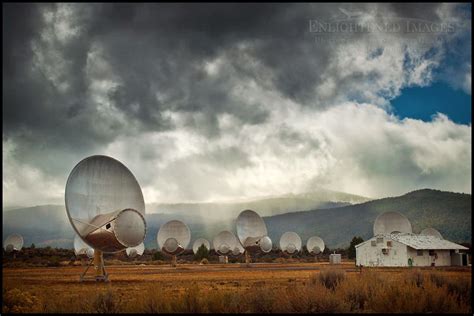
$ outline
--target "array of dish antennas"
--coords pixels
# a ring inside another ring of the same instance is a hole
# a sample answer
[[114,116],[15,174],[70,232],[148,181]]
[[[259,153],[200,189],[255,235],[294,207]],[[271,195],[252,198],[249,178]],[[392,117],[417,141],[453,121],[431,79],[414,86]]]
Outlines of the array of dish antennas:
[[203,238],[198,238],[193,244],[193,253],[196,254],[197,254],[199,248],[204,245],[207,250],[209,251],[210,249],[210,245],[209,241]]
[[302,245],[302,241],[300,237],[297,233],[293,232],[286,232],[281,236],[280,241],[280,249],[285,253],[291,255],[298,253],[301,249]]
[[410,221],[403,215],[398,212],[390,211],[391,212],[386,212],[379,215],[375,220],[373,228],[374,236],[381,234],[409,233],[412,233],[412,227]]
[[96,280],[108,280],[103,263],[102,253],[115,253],[130,247],[135,247],[142,243],[146,235],[145,204],[140,186],[131,171],[120,162],[108,156],[96,155],[85,158],[74,167],[67,180],[65,191],[65,201],[67,214],[72,226],[81,239],[95,250],[94,255],[94,262],[96,273]]
[[142,243],[135,247],[132,247],[126,248],[126,253],[128,257],[132,258],[143,255],[145,248],[143,241]]
[[307,241],[306,247],[309,253],[315,255],[317,255],[323,252],[325,248],[325,246],[324,242],[320,237],[316,236],[311,236]]
[[12,234],[7,237],[4,242],[4,248],[5,252],[10,253],[15,251],[19,251],[23,248],[24,241],[22,236],[18,234]]
[[76,234],[74,238],[74,251],[76,256],[86,256],[89,258],[93,258],[94,256],[94,249],[88,245]]
[[438,238],[443,239],[442,235],[441,234],[438,230],[435,229],[430,227],[431,228],[426,228],[421,231],[420,235],[434,236]]
[[229,231],[225,230],[227,231],[222,231],[215,236],[213,240],[213,246],[216,252],[220,255],[226,256],[231,254],[237,256],[243,253],[243,249],[235,235]]

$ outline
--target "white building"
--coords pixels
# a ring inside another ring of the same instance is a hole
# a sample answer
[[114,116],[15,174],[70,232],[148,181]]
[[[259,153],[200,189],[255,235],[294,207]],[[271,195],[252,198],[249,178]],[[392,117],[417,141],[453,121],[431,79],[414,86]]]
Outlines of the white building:
[[356,250],[356,266],[447,266],[459,264],[459,250],[468,250],[463,246],[434,236],[420,235],[409,233],[397,233],[393,234],[379,234],[366,241],[355,246]]

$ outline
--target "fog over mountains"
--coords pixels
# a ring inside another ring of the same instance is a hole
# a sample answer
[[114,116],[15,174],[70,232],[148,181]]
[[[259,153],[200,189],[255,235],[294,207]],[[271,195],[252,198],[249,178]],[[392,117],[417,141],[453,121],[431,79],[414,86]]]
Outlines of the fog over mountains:
[[[294,231],[301,235],[304,243],[311,235],[318,235],[324,239],[328,247],[346,247],[354,235],[362,236],[365,240],[372,235],[372,225],[377,215],[386,211],[399,211],[409,218],[416,233],[429,226],[436,228],[449,240],[460,242],[471,240],[471,195],[467,194],[446,192],[426,189],[408,193],[402,196],[375,200],[349,194],[325,190],[301,194],[288,194],[245,201],[210,203],[154,204],[147,205],[147,234],[144,245],[149,248],[156,248],[156,235],[160,226],[169,220],[176,219],[184,221],[190,227],[192,234],[191,244],[195,239],[202,237],[211,240],[219,232],[223,230],[235,231],[235,218],[243,209],[253,209],[263,217],[274,245],[278,245],[279,237],[286,231]],[[74,232],[67,217],[64,205],[43,205],[32,207],[3,211],[3,238],[12,233],[19,233],[23,235],[27,246],[34,242],[36,246],[46,246],[72,248],[73,244]]]

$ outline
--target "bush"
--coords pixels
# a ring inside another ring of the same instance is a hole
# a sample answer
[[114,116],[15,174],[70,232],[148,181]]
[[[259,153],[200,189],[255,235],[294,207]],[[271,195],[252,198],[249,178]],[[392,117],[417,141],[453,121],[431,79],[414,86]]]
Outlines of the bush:
[[41,303],[39,299],[35,296],[26,291],[23,291],[17,288],[14,288],[9,290],[3,289],[2,313],[23,313],[40,312]]
[[[318,281],[322,284],[327,288],[330,289],[335,290],[335,289],[339,283],[345,279],[345,275],[344,271],[338,270],[329,269],[327,270],[323,270],[319,273],[318,277]],[[314,285],[314,280],[313,283]]]
[[115,296],[109,289],[107,292],[98,294],[93,303],[93,308],[95,312],[100,313],[116,313],[120,311],[121,309],[120,302],[120,298],[116,297]]
[[152,257],[153,260],[158,261],[156,260],[164,261],[165,259],[163,255],[160,251],[158,251],[154,253]]

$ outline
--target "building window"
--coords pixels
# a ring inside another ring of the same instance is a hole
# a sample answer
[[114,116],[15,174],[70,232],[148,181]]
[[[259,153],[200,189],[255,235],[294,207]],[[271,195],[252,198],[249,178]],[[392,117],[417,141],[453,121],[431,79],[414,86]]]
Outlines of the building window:
[[392,241],[387,241],[387,247],[392,247]]
[[386,255],[389,253],[389,249],[385,248],[383,248],[382,251],[383,254]]
[[435,251],[433,250],[429,250],[429,256],[435,256]]
[[371,246],[376,246],[376,240],[372,240],[371,242]]
[[377,243],[383,243],[383,238],[379,238],[381,237],[377,238]]
[[423,250],[417,250],[417,256],[423,256]]

